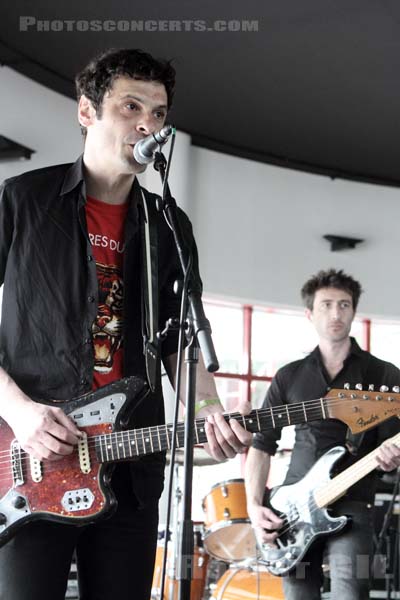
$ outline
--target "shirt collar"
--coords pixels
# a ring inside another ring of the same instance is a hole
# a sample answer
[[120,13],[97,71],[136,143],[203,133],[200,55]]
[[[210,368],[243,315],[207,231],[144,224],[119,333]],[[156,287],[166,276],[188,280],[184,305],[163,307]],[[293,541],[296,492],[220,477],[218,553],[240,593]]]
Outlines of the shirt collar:
[[65,175],[61,190],[61,195],[67,194],[77,187],[80,184],[84,184],[83,158],[83,153],[70,167],[67,171]]
[[[349,353],[346,358],[345,362],[349,360],[353,356],[358,357],[362,357],[364,352],[360,347],[354,337],[350,337],[351,344]],[[316,346],[313,351],[309,354],[309,358],[317,362],[322,363],[322,359],[319,346]]]
[[[66,173],[64,179],[61,189],[60,195],[67,194],[75,189],[80,185],[83,187],[82,192],[86,201],[85,185],[84,172],[83,153],[69,168]],[[142,196],[140,192],[140,185],[136,176],[135,178],[129,195],[131,203],[141,205],[142,203]]]

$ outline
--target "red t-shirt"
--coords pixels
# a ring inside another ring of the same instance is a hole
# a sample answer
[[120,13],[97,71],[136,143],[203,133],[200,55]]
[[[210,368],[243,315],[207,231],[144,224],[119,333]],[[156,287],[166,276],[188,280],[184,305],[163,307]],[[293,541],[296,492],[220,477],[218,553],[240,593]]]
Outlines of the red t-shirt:
[[124,235],[125,221],[129,203],[114,205],[100,201],[88,196],[86,206],[86,217],[89,237],[96,264],[99,287],[99,300],[98,313],[92,328],[94,355],[94,366],[93,389],[97,388],[122,377],[123,373],[123,300],[124,291],[123,280]]

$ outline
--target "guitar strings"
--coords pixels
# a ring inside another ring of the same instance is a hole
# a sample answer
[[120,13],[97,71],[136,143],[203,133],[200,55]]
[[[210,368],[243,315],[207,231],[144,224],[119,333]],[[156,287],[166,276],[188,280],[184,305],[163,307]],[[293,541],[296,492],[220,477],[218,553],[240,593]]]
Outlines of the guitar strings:
[[[310,409],[321,408],[321,400],[324,400],[328,408],[333,406],[338,403],[342,403],[343,399],[338,397],[320,398],[290,405],[283,405],[257,410],[255,415],[242,415],[239,413],[224,413],[227,419],[233,418],[243,422],[250,421],[261,420],[266,417],[271,419],[271,424],[274,425],[275,421],[282,418],[282,414],[288,418],[288,426],[291,422],[290,415],[295,419],[300,414],[306,416],[306,411]],[[139,443],[143,444],[143,437],[150,437],[152,441],[144,442],[150,444],[158,439],[158,435],[163,436],[167,436],[167,443],[169,439],[167,434],[171,432],[172,426],[168,424],[139,429],[125,430],[107,433],[101,433],[88,438],[88,444],[96,445],[96,440],[101,436],[112,436],[121,435],[129,438],[129,434],[135,435],[137,440],[138,433],[142,439],[139,438]],[[2,463],[1,459],[2,455],[9,461],[10,449],[4,451],[0,451],[0,466]],[[199,419],[195,421],[197,429],[204,427],[206,419]],[[181,433],[185,423],[181,422],[178,425],[178,434]],[[289,416],[285,406],[289,407],[290,416]],[[146,454],[146,448],[143,448],[143,454]],[[150,448],[149,453],[155,451]],[[300,422],[307,422],[305,419]],[[94,443],[89,441],[94,439]],[[169,449],[168,443],[166,449]]]
[[[149,454],[161,451],[146,447],[146,443],[150,445],[154,442],[161,440],[167,445],[163,449],[168,449],[171,443],[168,433],[171,433],[170,425],[160,425],[142,429],[125,430],[107,433],[101,433],[87,438],[87,447],[89,451],[94,449],[100,438],[106,443],[107,447],[112,453],[119,452],[120,443],[124,451],[124,442],[130,441],[130,435],[135,435],[135,449],[137,453],[126,456],[121,456],[109,458],[103,462],[111,462],[142,455]],[[6,455],[8,460],[0,460],[0,480],[1,482],[1,475],[5,472],[12,474],[12,471],[15,467],[10,460],[10,450],[0,451],[0,455]],[[299,404],[299,408],[295,403],[290,410],[291,413],[304,413],[303,403],[308,408],[312,405],[320,404],[321,399],[316,399]],[[39,461],[45,463],[46,471],[60,470],[59,463],[64,459],[68,460],[69,455],[65,455],[62,459],[54,461]],[[282,413],[282,406],[258,410],[258,416],[262,418],[271,414],[271,412],[275,412],[277,416]],[[328,408],[344,401],[338,397],[325,398]],[[22,465],[24,461],[31,460],[31,456],[21,449],[21,457],[17,463]],[[237,414],[241,420],[244,416],[239,413],[233,413],[224,415],[228,418],[234,418]],[[183,433],[184,423],[180,422],[178,425],[177,434]],[[198,419],[195,423],[204,425],[206,419]],[[1,465],[7,465],[7,470],[2,469]],[[245,415],[254,421],[254,416]],[[73,458],[79,459],[76,451]],[[54,464],[54,468],[48,468]],[[138,448],[139,444],[144,447]]]
[[[315,499],[315,495],[319,492],[323,491],[328,486],[333,487],[338,485],[342,485],[348,490],[352,484],[357,482],[374,469],[378,464],[376,460],[376,455],[379,448],[366,455],[356,463],[352,465],[332,479],[327,480],[324,487],[318,488],[314,491],[312,499],[313,506],[310,510],[310,515],[322,508],[325,508],[329,505],[325,502],[322,507],[317,505]],[[295,519],[291,520],[288,518],[283,519],[283,524],[279,530],[279,536],[286,534],[295,526],[299,519],[297,516]],[[400,434],[398,434],[389,440],[393,443],[400,444]],[[307,508],[308,504],[307,501],[299,506],[300,511]],[[357,477],[362,473],[361,477]],[[372,468],[369,467],[373,464]],[[364,472],[366,468],[368,470]]]
[[[146,443],[146,438],[150,435],[152,439],[154,437],[152,433],[157,432],[157,438],[161,442],[161,437],[164,443],[166,438],[168,448],[169,437],[167,429],[168,425],[163,426],[155,426],[150,428],[126,431],[115,432],[104,434],[100,434],[88,438],[87,443],[88,450],[91,450],[101,436],[104,441],[107,441],[107,435],[112,445],[108,447],[114,455],[114,450],[119,453],[119,446],[114,445],[119,441],[125,451],[125,447],[123,443],[127,441],[126,439],[131,434],[135,434],[137,439],[137,432],[142,432],[142,438],[146,436],[145,440],[141,439],[139,444],[143,444],[143,449],[138,449],[136,444],[137,453],[136,456],[143,454],[148,454],[155,451],[152,447],[147,453]],[[57,471],[61,471],[60,465],[60,461],[40,461],[45,462],[46,472]],[[7,464],[6,473],[10,476],[12,476],[13,469],[17,466],[10,464],[9,451],[7,451],[2,454],[8,454],[7,460],[2,463]],[[106,462],[118,461],[118,459],[131,458],[132,454],[126,457],[126,453],[125,456],[112,456],[111,460],[108,456]],[[30,455],[24,452],[25,455],[21,457],[18,463],[23,467],[22,463],[27,460],[31,459]],[[326,400],[329,405],[334,405],[338,401],[333,397]],[[304,403],[308,406],[312,404],[320,403],[320,399],[312,401],[308,401]],[[179,423],[177,434],[182,433],[182,429],[183,423]],[[275,411],[280,413],[282,412],[281,407],[274,407]],[[269,414],[271,409],[261,409],[265,414]],[[78,458],[76,452],[72,458],[73,460]],[[204,423],[204,420],[199,419],[197,423]],[[64,459],[68,459],[70,455],[66,455]],[[0,478],[2,474],[1,466],[0,469]],[[302,412],[302,408],[295,409]],[[303,402],[298,404],[303,407]],[[263,416],[260,412],[259,410],[259,416]],[[238,415],[242,417],[239,413],[233,413]],[[292,408],[297,406],[292,404]],[[164,428],[164,432],[159,430]],[[122,439],[118,440],[118,435]],[[148,439],[147,438],[147,443],[150,443]],[[340,402],[344,399],[340,398]],[[90,441],[94,439],[94,443]],[[52,469],[50,465],[54,465]],[[235,415],[228,415],[228,417]],[[179,445],[179,438],[178,440],[178,447]],[[0,465],[2,464],[0,460]]]

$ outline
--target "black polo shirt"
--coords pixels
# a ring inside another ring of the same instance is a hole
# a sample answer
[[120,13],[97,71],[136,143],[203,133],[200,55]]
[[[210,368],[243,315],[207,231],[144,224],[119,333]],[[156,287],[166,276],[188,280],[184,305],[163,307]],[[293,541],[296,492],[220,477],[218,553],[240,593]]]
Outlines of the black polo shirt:
[[[353,338],[351,338],[351,349],[342,369],[332,381],[325,368],[318,345],[306,358],[291,363],[278,370],[267,393],[263,407],[268,407],[300,402],[322,397],[332,388],[341,388],[348,382],[353,388],[358,382],[366,386],[373,384],[377,390],[382,384],[391,387],[400,384],[400,370],[392,364],[381,360],[361,349]],[[332,447],[346,444],[348,429],[343,422],[333,419],[328,419],[295,426],[295,442],[285,484],[295,483],[305,475],[316,461],[320,457]],[[341,463],[338,471],[352,464],[375,448],[385,439],[394,435],[400,431],[400,420],[394,417],[377,427],[364,433],[362,438],[355,436],[355,443],[360,446],[355,456],[348,455]],[[376,484],[376,470],[350,489],[346,495],[348,499],[372,502]],[[272,455],[276,454],[277,443],[281,435],[281,430],[277,429],[254,435],[253,447]]]
[[[0,364],[28,396],[38,399],[69,399],[91,389],[94,364],[91,331],[98,307],[98,284],[95,264],[87,231],[84,206],[86,201],[83,160],[81,156],[76,163],[55,166],[29,172],[5,181],[0,190],[0,285],[4,283],[0,337]],[[130,196],[125,232],[124,277],[124,374],[146,377],[142,333],[141,250],[139,221],[143,209],[139,183],[135,180]],[[180,297],[173,293],[175,279],[183,278],[172,234],[162,214],[156,213],[158,237],[159,308],[159,328],[163,329],[168,318],[179,317]],[[156,425],[165,422],[160,377],[156,392],[145,399],[134,413],[134,427]],[[180,211],[183,233],[194,254],[194,268],[197,274],[197,254],[189,219]],[[177,332],[170,334],[162,345],[162,357],[167,356],[177,351]],[[162,472],[163,456],[145,457],[144,462],[158,464],[158,474]],[[143,190],[148,203],[155,204],[157,197]]]

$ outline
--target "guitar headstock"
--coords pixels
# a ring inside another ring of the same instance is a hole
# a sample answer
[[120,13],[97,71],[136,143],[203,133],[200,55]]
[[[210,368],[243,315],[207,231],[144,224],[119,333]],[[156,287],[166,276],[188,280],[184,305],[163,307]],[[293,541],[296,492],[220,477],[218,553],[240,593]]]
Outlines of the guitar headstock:
[[352,389],[350,384],[345,384],[344,389],[333,389],[324,397],[326,407],[330,418],[335,418],[345,422],[353,433],[359,433],[370,429],[378,425],[391,417],[400,415],[400,386],[394,386],[390,392],[388,386],[382,385],[376,392],[373,385],[369,385],[367,390],[363,390],[362,384],[356,384]]

